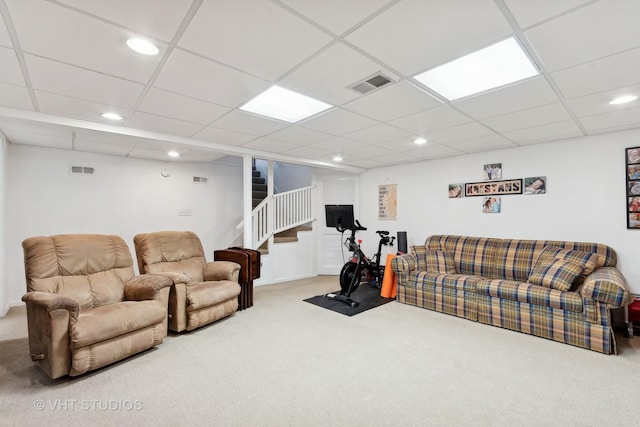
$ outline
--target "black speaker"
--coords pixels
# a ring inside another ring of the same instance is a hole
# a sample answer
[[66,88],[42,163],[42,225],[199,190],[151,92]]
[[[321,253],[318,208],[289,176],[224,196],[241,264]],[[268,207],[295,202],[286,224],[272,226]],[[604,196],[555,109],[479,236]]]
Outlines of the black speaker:
[[402,231],[397,233],[397,242],[398,252],[405,254],[408,253],[407,242],[407,232]]

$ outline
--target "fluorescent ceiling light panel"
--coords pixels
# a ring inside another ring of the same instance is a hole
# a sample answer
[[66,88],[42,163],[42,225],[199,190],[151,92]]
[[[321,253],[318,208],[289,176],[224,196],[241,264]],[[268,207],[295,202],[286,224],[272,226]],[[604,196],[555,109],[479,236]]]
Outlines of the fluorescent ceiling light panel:
[[294,123],[301,120],[309,117],[331,108],[332,106],[321,101],[278,86],[272,86],[272,87],[239,108],[242,110],[266,117],[282,120],[290,123]]
[[451,101],[499,87],[537,75],[539,72],[514,38],[510,38],[415,76],[418,81]]

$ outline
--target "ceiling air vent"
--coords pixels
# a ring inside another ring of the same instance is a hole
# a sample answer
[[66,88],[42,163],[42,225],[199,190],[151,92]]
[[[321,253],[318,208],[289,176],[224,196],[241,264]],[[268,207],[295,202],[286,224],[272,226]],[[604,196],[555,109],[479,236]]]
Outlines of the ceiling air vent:
[[95,168],[91,167],[83,166],[71,166],[70,169],[71,174],[88,175],[94,175],[95,171]]
[[206,177],[198,177],[194,176],[193,179],[193,183],[206,183],[208,182],[208,178]]
[[347,87],[361,94],[364,94],[381,87],[393,81],[388,77],[380,73],[378,73],[369,77],[362,81],[357,82]]

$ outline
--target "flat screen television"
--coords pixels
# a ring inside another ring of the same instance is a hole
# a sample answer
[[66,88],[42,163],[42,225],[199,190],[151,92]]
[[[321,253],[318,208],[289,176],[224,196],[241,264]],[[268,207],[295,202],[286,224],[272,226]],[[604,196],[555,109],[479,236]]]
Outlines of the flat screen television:
[[352,228],[354,224],[354,214],[353,205],[325,205],[326,225],[328,227],[335,228],[339,222],[343,228]]

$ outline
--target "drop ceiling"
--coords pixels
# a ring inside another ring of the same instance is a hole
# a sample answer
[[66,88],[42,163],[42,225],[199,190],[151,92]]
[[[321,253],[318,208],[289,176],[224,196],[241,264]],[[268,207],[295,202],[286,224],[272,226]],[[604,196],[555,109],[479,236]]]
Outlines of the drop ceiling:
[[[596,1],[564,0],[538,2],[527,0],[111,0],[0,0],[0,130],[11,143],[164,160],[168,149],[181,151],[180,161],[205,162],[229,155],[244,155],[356,172],[375,167],[495,150],[640,127],[640,100],[616,106],[607,103],[620,94],[640,94],[640,2],[636,0]],[[515,37],[541,71],[539,75],[496,90],[450,102],[414,80],[412,76],[507,38]],[[293,124],[248,114],[238,107],[275,84],[336,106],[327,112]],[[156,56],[140,56],[126,47],[126,40],[134,36],[144,37],[155,42],[161,52]],[[381,72],[393,82],[362,95],[348,87]],[[100,117],[108,110],[125,118],[117,124]],[[429,143],[420,147],[413,144],[415,137],[426,137]],[[333,163],[334,154],[341,154],[342,163]]]

